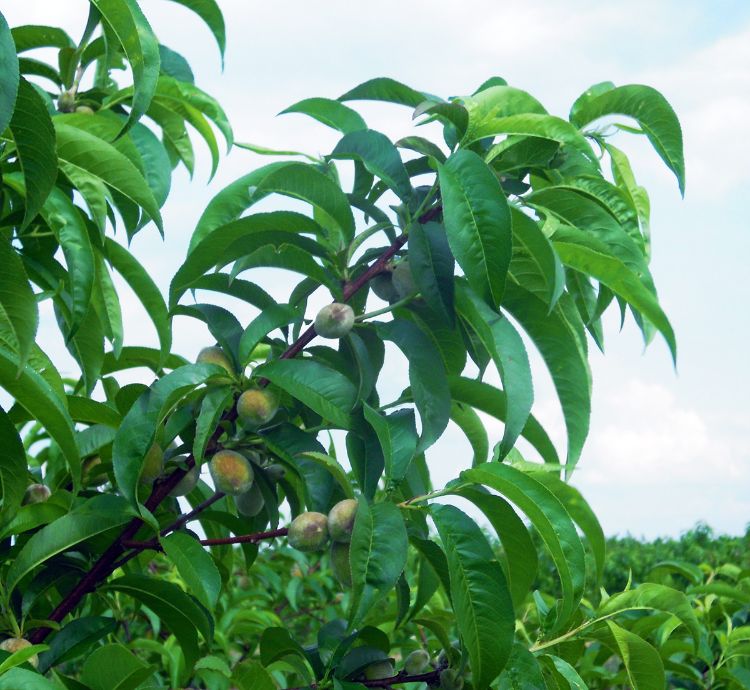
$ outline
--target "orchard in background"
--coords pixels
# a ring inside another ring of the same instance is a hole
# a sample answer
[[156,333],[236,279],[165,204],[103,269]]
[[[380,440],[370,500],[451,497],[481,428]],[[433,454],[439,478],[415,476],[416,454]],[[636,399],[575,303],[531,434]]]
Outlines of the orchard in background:
[[[165,299],[128,245],[138,231],[165,232],[160,215],[175,167],[194,168],[194,133],[210,148],[213,174],[220,159],[217,133],[232,147],[232,131],[220,104],[197,86],[186,58],[159,42],[135,0],[91,0],[89,19],[78,42],[57,27],[0,25],[0,112],[2,193],[0,251],[0,385],[9,404],[0,413],[2,507],[0,689],[202,687],[216,689],[439,687],[445,690],[500,688],[747,688],[749,572],[731,564],[714,569],[674,561],[661,564],[647,580],[616,594],[600,587],[606,544],[595,515],[568,483],[588,433],[591,396],[588,343],[603,347],[602,314],[609,308],[638,323],[647,343],[658,332],[676,356],[675,336],[660,306],[649,267],[649,199],[611,135],[621,131],[646,136],[684,190],[682,139],[678,120],[664,97],[648,86],[596,84],[574,101],[568,120],[550,115],[536,98],[494,76],[466,97],[442,99],[385,77],[367,81],[336,99],[312,97],[283,112],[313,118],[342,136],[324,157],[235,144],[282,159],[252,171],[217,194],[198,221],[187,253]],[[563,456],[532,414],[533,388],[526,343],[537,348],[555,384],[568,433]],[[441,142],[415,134],[395,142],[369,127],[351,104],[374,99],[404,106],[404,117],[439,125]],[[446,488],[431,485],[432,448],[451,420],[467,435],[474,457]],[[158,334],[160,348],[127,346],[113,272],[119,274],[142,302]],[[38,337],[39,303],[48,301],[81,377],[63,379]],[[173,353],[171,322],[176,314],[201,320],[213,336],[194,364]],[[409,374],[397,399],[381,399],[377,384],[388,367],[386,341],[406,356]],[[262,266],[300,275],[286,303],[278,304],[252,279]],[[176,0],[199,14],[224,52],[225,24],[215,0]],[[211,301],[216,292],[252,305],[258,315],[247,324]],[[533,589],[539,561],[537,543],[556,571],[555,592]],[[293,198],[308,210],[257,212],[253,205],[272,194]],[[481,510],[499,542],[449,501],[458,496]],[[488,439],[478,410],[504,422],[502,439]],[[315,291],[329,293],[332,304],[315,314],[306,305]],[[345,460],[330,439],[333,431],[345,433]],[[122,371],[145,371],[139,383],[124,383]],[[40,60],[39,48],[57,50],[53,63]],[[487,371],[499,373],[502,389],[483,380]],[[530,450],[526,459],[515,446],[522,437]]]

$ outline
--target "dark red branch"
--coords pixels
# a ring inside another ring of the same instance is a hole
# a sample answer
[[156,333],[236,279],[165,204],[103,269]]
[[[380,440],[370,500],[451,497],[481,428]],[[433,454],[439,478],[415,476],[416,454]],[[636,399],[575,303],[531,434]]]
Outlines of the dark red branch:
[[[279,528],[279,529],[240,535],[233,537],[199,540],[200,544],[207,546],[228,545],[244,543],[254,543],[266,539],[270,539],[286,535],[288,531],[287,528]],[[139,552],[146,549],[157,550],[162,550],[158,540],[155,539],[146,541],[123,541],[122,544],[127,548],[133,549]]]

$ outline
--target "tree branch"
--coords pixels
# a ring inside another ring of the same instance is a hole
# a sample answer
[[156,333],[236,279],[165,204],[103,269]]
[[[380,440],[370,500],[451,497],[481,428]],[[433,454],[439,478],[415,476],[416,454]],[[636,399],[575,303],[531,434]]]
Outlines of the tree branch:
[[[440,674],[440,670],[434,670],[425,673],[410,675],[404,673],[403,671],[389,678],[369,680],[360,680],[356,681],[357,684],[372,688],[388,688],[393,685],[406,683],[419,682],[427,683],[430,687],[439,684]],[[311,684],[311,685],[285,689],[288,690],[306,690],[309,688],[317,689],[319,684]]]
[[[75,608],[85,595],[92,591],[121,564],[133,557],[138,551],[121,560],[127,549],[125,542],[132,542],[137,533],[144,523],[140,518],[134,518],[123,530],[119,537],[106,549],[80,581],[62,600],[47,619],[59,623]],[[376,275],[382,272],[386,265],[407,242],[409,236],[404,233],[393,242],[373,264],[355,279],[345,284],[343,291],[343,300],[347,301],[370,281]],[[167,477],[156,482],[149,497],[144,505],[151,513],[164,500],[195,463],[194,457],[189,455],[186,462],[187,470],[178,469]],[[317,335],[312,325],[279,357],[286,360],[295,357]],[[46,627],[34,629],[28,639],[33,644],[41,644],[53,629]],[[418,222],[423,224],[438,217],[442,211],[442,206],[439,202],[419,217]],[[220,424],[214,432],[206,447],[206,454],[210,454],[216,447],[223,430]],[[233,421],[237,415],[235,407],[224,414],[221,421]],[[268,385],[268,380],[260,380],[259,385],[264,386]],[[371,687],[388,687],[382,684]]]
[[[205,546],[229,545],[233,544],[252,543],[266,539],[270,539],[286,535],[288,531],[287,528],[280,528],[275,530],[265,531],[225,538],[205,539],[199,540],[199,543]],[[133,549],[137,552],[148,549],[161,551],[162,549],[157,539],[145,541],[123,541],[122,544],[127,548]]]

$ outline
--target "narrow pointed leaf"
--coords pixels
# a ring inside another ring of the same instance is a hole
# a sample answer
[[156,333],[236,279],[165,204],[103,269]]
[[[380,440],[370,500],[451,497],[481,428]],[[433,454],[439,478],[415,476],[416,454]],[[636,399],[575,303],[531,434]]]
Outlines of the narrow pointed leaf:
[[325,98],[309,98],[298,102],[283,110],[280,114],[293,113],[299,113],[307,115],[332,128],[347,134],[354,131],[367,129],[367,125],[362,117],[355,111],[339,101]]
[[4,16],[0,12],[0,73],[3,77],[0,81],[0,132],[4,131],[10,122],[16,100],[19,83],[19,65],[13,36]]

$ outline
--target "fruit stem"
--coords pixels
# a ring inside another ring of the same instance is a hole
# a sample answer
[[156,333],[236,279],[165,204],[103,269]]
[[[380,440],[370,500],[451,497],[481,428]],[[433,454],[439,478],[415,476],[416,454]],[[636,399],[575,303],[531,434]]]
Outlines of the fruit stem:
[[355,317],[355,322],[359,322],[388,313],[407,304],[414,299],[419,293],[414,293],[403,298],[393,303],[386,307],[363,314]]

